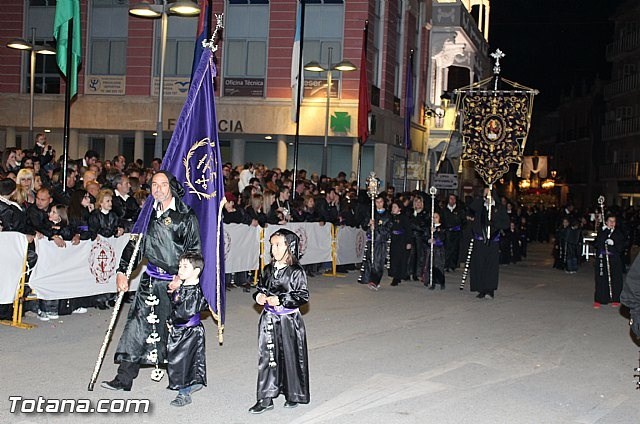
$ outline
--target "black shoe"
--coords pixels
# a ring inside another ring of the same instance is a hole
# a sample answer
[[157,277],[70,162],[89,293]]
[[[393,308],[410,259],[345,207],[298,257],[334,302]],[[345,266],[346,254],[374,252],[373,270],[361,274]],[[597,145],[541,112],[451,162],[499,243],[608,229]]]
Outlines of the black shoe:
[[398,286],[400,283],[400,279],[396,278],[395,277],[391,283],[391,286]]
[[419,277],[417,275],[413,275],[412,277],[413,281],[418,281],[419,279]]
[[287,401],[284,403],[284,407],[287,408],[295,408],[299,405],[298,404],[297,402]]
[[485,293],[483,292],[479,292],[479,293],[476,297],[476,298],[483,299],[485,297]]
[[103,388],[116,391],[129,391],[131,390],[131,386],[125,386],[117,377],[110,381],[102,381],[100,385]]
[[258,400],[255,405],[250,408],[249,412],[253,414],[260,414],[267,410],[273,409],[275,407],[271,398],[267,398],[267,399]]
[[444,290],[445,289],[445,285],[443,284],[440,285],[440,290]]
[[101,310],[108,310],[109,308],[109,306],[105,303],[101,302],[96,304],[96,307]]

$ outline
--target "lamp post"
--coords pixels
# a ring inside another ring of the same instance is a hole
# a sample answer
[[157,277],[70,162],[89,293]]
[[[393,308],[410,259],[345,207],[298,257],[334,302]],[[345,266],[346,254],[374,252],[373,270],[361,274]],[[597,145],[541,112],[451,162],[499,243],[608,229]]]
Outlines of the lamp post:
[[23,39],[15,39],[8,42],[6,46],[10,48],[25,51],[30,51],[30,104],[29,127],[29,142],[33,142],[34,105],[35,81],[36,54],[55,55],[56,53],[55,49],[45,45],[37,46],[35,42],[36,28],[32,26],[31,31],[31,43]]
[[154,19],[161,18],[160,69],[158,99],[158,114],[156,126],[156,137],[154,147],[154,158],[162,158],[163,144],[163,110],[164,88],[164,80],[165,62],[169,14],[188,17],[196,16],[201,12],[198,6],[194,1],[188,0],[182,0],[172,1],[162,0],[161,4],[139,3],[134,5],[129,8],[129,13],[137,17]]
[[327,72],[327,86],[326,99],[325,122],[325,128],[323,148],[322,158],[321,173],[323,175],[327,175],[328,149],[329,116],[332,80],[332,71],[348,72],[356,70],[356,67],[350,62],[345,59],[334,66],[332,62],[332,53],[333,47],[328,47],[328,64],[325,68],[316,61],[309,62],[303,69],[314,72]]

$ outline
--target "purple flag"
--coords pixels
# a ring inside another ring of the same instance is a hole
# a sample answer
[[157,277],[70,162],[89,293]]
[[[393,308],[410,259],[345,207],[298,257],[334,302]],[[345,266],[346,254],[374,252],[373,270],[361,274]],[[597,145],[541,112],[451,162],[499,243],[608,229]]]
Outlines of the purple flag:
[[[184,105],[162,162],[162,169],[172,173],[185,189],[185,194],[182,200],[193,209],[199,220],[202,249],[202,254],[205,260],[205,269],[199,279],[205,297],[214,313],[220,317],[219,325],[224,323],[225,293],[224,270],[224,237],[220,205],[224,195],[221,159],[218,140],[214,87],[213,82],[217,72],[210,49],[204,49],[197,68],[194,73],[186,101]],[[153,201],[147,201],[131,233],[145,233],[153,208]]]
[[405,95],[405,105],[404,128],[404,139],[405,153],[408,153],[411,149],[411,141],[410,137],[411,121],[414,111],[413,84],[413,75],[412,71],[413,63],[413,51],[412,51],[408,60],[407,61]]

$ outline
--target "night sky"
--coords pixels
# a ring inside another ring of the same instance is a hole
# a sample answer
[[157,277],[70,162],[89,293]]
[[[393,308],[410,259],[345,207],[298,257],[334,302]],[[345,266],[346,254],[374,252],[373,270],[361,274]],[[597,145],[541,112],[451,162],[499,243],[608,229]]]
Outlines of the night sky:
[[541,93],[536,99],[535,109],[539,111],[556,109],[560,94],[569,92],[572,85],[582,85],[581,81],[585,79],[592,81],[597,75],[607,80],[610,76],[610,65],[606,63],[605,52],[606,45],[613,40],[613,23],[608,19],[622,0],[491,0],[490,33],[491,53],[498,47],[507,55],[501,62],[503,76],[509,80],[518,82],[526,86],[539,89]]

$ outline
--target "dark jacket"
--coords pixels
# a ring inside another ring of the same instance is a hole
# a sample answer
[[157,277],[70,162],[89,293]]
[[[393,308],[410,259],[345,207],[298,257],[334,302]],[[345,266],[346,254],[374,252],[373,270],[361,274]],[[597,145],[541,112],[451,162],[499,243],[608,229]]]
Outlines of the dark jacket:
[[[165,210],[160,217],[156,217],[156,212],[152,211],[147,230],[143,237],[139,253],[134,259],[133,268],[137,266],[142,257],[147,258],[149,262],[172,275],[177,275],[180,254],[188,252],[201,252],[201,244],[198,219],[192,209],[179,199],[175,197],[176,210],[170,209]],[[133,237],[124,249],[119,266],[118,271],[125,273],[132,257],[136,242]]]
[[33,234],[28,229],[26,212],[15,205],[6,203],[0,199],[0,223],[2,226],[2,231],[14,231],[26,234]]
[[119,220],[116,214],[112,210],[107,214],[102,213],[98,208],[90,214],[88,221],[89,230],[92,240],[95,240],[98,235],[105,237],[112,237],[116,235],[119,225]]

